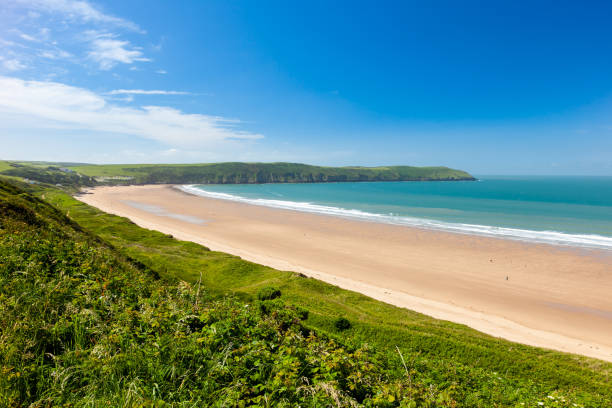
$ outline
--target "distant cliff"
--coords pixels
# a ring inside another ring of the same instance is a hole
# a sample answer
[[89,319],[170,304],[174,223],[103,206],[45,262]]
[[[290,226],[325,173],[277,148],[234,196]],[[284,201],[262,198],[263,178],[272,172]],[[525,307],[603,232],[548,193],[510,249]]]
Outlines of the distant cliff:
[[380,167],[325,167],[291,163],[246,163],[236,162],[205,164],[136,165],[102,165],[80,164],[76,165],[36,162],[1,162],[5,165],[0,167],[0,174],[18,177],[34,182],[72,186],[90,186],[104,184],[249,184],[264,183],[309,183],[332,182],[377,181],[446,181],[475,180],[473,176],[464,171],[441,167],[388,166]]
[[127,184],[165,183],[172,184],[245,184],[268,183],[303,183],[369,181],[442,181],[475,180],[473,176],[464,171],[441,167],[388,166],[380,167],[325,167],[291,163],[252,163],[231,162],[225,163],[183,165],[84,165],[72,167],[77,173],[92,177],[102,183]]

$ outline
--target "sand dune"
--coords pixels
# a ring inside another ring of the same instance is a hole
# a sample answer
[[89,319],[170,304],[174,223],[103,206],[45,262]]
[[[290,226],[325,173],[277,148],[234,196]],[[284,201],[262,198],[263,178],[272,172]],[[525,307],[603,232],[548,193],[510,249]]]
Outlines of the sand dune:
[[486,333],[518,342],[612,361],[612,253],[603,251],[574,249],[373,223],[264,207],[188,195],[168,186],[144,186],[99,187],[77,198],[104,211],[128,217],[141,226],[171,234],[180,239],[197,242],[216,250],[231,253],[252,261],[285,270],[293,270],[401,307],[405,307],[431,316],[464,324]]

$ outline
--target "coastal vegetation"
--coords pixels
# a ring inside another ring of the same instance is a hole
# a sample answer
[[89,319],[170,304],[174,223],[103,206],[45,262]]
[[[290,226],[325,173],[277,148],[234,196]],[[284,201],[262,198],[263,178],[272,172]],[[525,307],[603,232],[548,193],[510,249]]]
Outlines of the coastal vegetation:
[[474,180],[473,176],[464,171],[441,167],[388,166],[382,167],[326,167],[292,163],[230,163],[154,165],[94,165],[69,163],[63,166],[58,164],[21,162],[8,164],[13,168],[0,170],[0,174],[24,177],[33,180],[49,183],[62,183],[61,179],[71,178],[71,181],[79,185],[104,184],[227,184],[268,183],[302,183],[368,181],[443,181]]
[[151,406],[319,406],[340,405],[393,406],[395,400],[409,398],[417,403],[433,401],[452,402],[452,394],[431,393],[422,383],[413,383],[404,377],[393,376],[366,346],[358,348],[347,347],[324,335],[319,335],[302,324],[305,314],[278,299],[265,296],[260,301],[244,302],[230,295],[216,300],[198,285],[160,277],[158,273],[135,260],[123,256],[109,245],[89,234],[54,208],[17,188],[0,182],[0,406]]
[[77,187],[86,186],[94,186],[96,183],[94,179],[88,176],[76,172],[66,167],[58,167],[58,165],[36,165],[4,162],[5,166],[0,167],[0,174],[9,176],[21,178],[31,183],[43,183],[55,185],[60,184],[60,185]]
[[68,192],[77,187],[0,183],[0,399],[0,406],[198,406],[408,406],[489,407],[493,406],[604,407],[612,405],[611,363],[535,348],[493,338],[464,326],[430,318],[303,276],[262,266],[154,231],[142,229],[126,219],[102,212],[76,200]]

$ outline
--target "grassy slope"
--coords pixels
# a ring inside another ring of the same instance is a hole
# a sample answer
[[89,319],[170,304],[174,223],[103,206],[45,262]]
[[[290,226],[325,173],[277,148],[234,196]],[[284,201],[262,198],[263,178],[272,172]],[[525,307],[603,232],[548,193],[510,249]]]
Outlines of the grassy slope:
[[0,172],[11,169],[11,167],[8,162],[4,161],[0,161]]
[[313,332],[302,325],[307,313],[269,295],[281,295],[277,290],[267,291],[267,297],[248,303],[225,297],[221,300],[211,299],[204,287],[162,278],[152,270],[120,253],[93,235],[87,233],[53,207],[15,187],[0,181],[0,407],[97,407],[292,406],[366,406],[389,407],[398,406],[400,400],[412,400],[411,406],[456,406],[454,390],[448,388],[432,389],[402,373],[398,375],[366,348],[354,349]]
[[361,181],[439,179],[445,180],[472,179],[472,176],[465,172],[444,167],[422,167],[400,166],[375,167],[371,168],[363,167],[324,167],[293,163],[209,163],[211,164],[135,165],[84,165],[69,167],[82,174],[93,177],[105,176],[110,177],[116,176],[133,177],[131,182],[140,183],[225,183],[292,182],[341,181]]
[[203,285],[211,295],[235,294],[247,300],[261,287],[273,284],[282,290],[284,299],[296,305],[308,308],[310,312],[307,325],[333,337],[337,336],[332,323],[339,316],[346,316],[353,324],[353,328],[342,334],[342,340],[355,346],[366,343],[382,354],[392,370],[400,373],[403,369],[397,357],[396,345],[402,352],[414,379],[438,387],[455,389],[460,406],[513,406],[523,401],[532,406],[549,394],[559,394],[589,406],[610,406],[612,391],[609,375],[612,371],[612,365],[601,361],[521,345],[490,337],[461,325],[437,320],[383,303],[315,280],[257,265],[226,254],[211,251],[194,243],[180,242],[160,233],[140,228],[125,219],[103,213],[55,190],[45,192],[45,199],[59,208],[84,227],[119,249],[122,253],[136,259],[164,276],[175,276],[193,283],[201,277]]
[[71,188],[77,188],[80,186],[91,186],[95,185],[95,181],[88,176],[80,175],[75,172],[65,172],[60,170],[60,167],[64,167],[60,162],[53,165],[45,162],[23,162],[25,163],[0,161],[0,174],[5,177],[11,177],[14,179],[29,179],[40,183],[53,184],[51,185],[59,184]]

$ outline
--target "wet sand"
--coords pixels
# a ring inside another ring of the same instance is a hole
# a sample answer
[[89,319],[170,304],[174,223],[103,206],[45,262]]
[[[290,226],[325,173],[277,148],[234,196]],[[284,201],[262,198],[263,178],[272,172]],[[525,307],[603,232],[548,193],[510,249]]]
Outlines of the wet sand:
[[189,195],[169,186],[146,186],[99,187],[79,196],[80,200],[107,212],[127,217],[140,226],[171,234],[179,239],[194,241],[212,249],[234,254],[248,260],[280,269],[296,271],[386,302],[439,318],[464,324],[486,333],[513,341],[612,361],[612,252],[578,249],[382,224],[259,206]]

